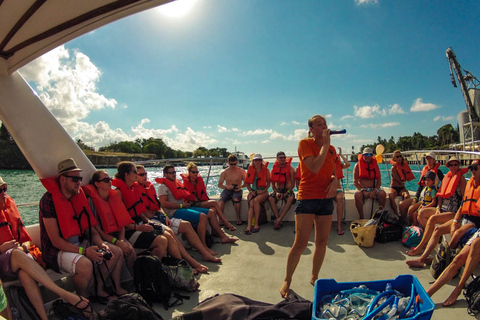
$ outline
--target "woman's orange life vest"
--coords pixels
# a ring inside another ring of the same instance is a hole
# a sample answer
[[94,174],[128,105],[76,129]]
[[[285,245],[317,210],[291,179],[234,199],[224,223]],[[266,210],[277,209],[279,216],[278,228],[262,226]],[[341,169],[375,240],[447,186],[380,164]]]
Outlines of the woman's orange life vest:
[[478,201],[480,198],[480,184],[475,188],[475,182],[473,176],[467,183],[465,191],[464,196],[462,207],[462,214],[467,214],[473,216],[480,216],[480,202]]
[[166,178],[156,178],[155,180],[157,183],[164,184],[167,186],[177,200],[184,199],[186,200],[191,197],[190,193],[181,182],[177,179],[175,179],[175,181],[170,180]]
[[190,195],[187,198],[187,200],[192,202],[199,201],[208,201],[209,199],[207,193],[205,184],[203,178],[199,175],[197,175],[197,179],[195,184],[194,184],[190,181],[189,174],[184,172],[181,176],[183,180],[183,184],[185,188],[189,191]]
[[432,171],[436,173],[438,178],[438,170],[440,166],[440,163],[436,163],[434,167],[431,169],[429,169],[428,165],[424,166],[422,170],[420,179],[418,183],[418,185],[426,186],[424,178],[428,171]]
[[87,195],[92,198],[96,211],[101,223],[102,228],[107,234],[115,232],[128,225],[134,223],[129,214],[119,194],[115,190],[111,189],[109,191],[108,202],[101,198],[97,190],[94,185],[89,184],[82,187],[82,188]]
[[443,198],[449,198],[454,195],[462,176],[466,173],[468,172],[468,168],[461,168],[454,176],[450,170],[444,177],[441,184],[439,193],[438,191],[436,196]]
[[336,173],[337,179],[343,179],[344,177],[342,164],[341,162],[340,157],[337,153],[335,161],[336,167]]
[[146,212],[147,210],[143,202],[142,193],[137,182],[136,182],[130,187],[122,180],[118,178],[113,178],[112,182],[113,186],[117,187],[121,192],[123,201],[131,218],[140,217],[142,213]]
[[365,160],[363,160],[363,155],[359,153],[358,157],[359,173],[359,178],[369,179],[373,180],[374,179],[380,179],[381,176],[378,164],[373,158],[373,156],[369,164]]
[[279,160],[276,160],[270,172],[270,178],[271,182],[275,182],[282,183],[286,186],[288,184],[290,177],[291,161],[292,163],[293,158],[289,157],[290,158],[286,158],[286,163],[284,167],[280,167],[278,161]]
[[90,228],[98,224],[90,209],[86,196],[81,188],[79,193],[67,199],[61,191],[56,177],[47,178],[40,179],[45,188],[52,194],[58,223],[62,236],[66,239],[73,236],[82,236]]
[[[267,184],[268,162],[263,162],[261,170],[258,174],[257,184],[257,188],[262,188],[267,186],[267,185]],[[256,170],[253,164],[250,164],[248,168],[245,183],[251,184],[254,183],[256,174],[257,174]]]
[[153,184],[149,181],[147,181],[145,187],[139,184],[139,187],[142,192],[142,196],[143,202],[147,210],[155,211],[156,212],[160,210],[161,206],[160,202],[159,202],[155,188]]
[[396,169],[399,175],[401,181],[411,181],[415,179],[415,177],[407,161],[403,160],[403,166],[402,164],[392,160],[390,160],[390,164]]
[[22,220],[17,207],[14,201],[11,197],[7,195],[5,203],[5,210],[0,210],[0,245],[8,241],[15,240],[21,244],[28,241],[32,241],[26,230],[25,226]]

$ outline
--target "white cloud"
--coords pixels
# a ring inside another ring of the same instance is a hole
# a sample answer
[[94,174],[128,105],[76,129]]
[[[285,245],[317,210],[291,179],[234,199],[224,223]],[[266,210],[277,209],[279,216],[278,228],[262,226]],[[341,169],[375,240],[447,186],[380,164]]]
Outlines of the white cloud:
[[217,126],[218,132],[228,132],[228,129],[225,127],[218,125]]
[[328,114],[323,117],[327,118],[331,118],[333,116],[330,114]]
[[354,118],[354,116],[352,115],[346,115],[340,118],[342,119],[339,120],[344,120]]
[[390,123],[375,124],[361,125],[362,128],[384,128],[398,126],[401,124],[398,122],[388,122]]
[[385,110],[380,107],[379,105],[358,107],[355,104],[354,109],[354,115],[361,118],[365,119],[369,118],[373,118],[377,115],[384,116],[387,114]]
[[441,120],[445,122],[449,121],[454,120],[454,116],[447,116],[449,117],[441,116],[437,116],[433,118],[433,122],[434,120],[435,122]]
[[424,112],[440,108],[440,107],[434,104],[430,103],[424,103],[421,98],[417,98],[412,105],[410,109],[410,111],[415,112]]
[[390,109],[388,111],[389,114],[405,114],[405,112],[402,107],[398,104],[393,104],[395,105],[392,105]]
[[257,129],[255,130],[251,130],[245,131],[239,135],[246,136],[261,135],[270,134],[274,131],[271,129]]
[[292,121],[292,124],[296,125],[300,125],[300,122],[296,121]]
[[288,124],[284,121],[285,122],[281,122],[280,125],[280,126],[284,126]]
[[355,0],[355,3],[358,5],[365,5],[374,4],[378,4],[378,0]]

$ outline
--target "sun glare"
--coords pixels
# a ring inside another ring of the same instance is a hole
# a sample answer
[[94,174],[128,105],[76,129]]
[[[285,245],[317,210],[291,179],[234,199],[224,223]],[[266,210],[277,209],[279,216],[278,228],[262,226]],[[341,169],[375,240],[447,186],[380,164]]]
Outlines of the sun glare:
[[170,2],[164,5],[161,5],[157,10],[162,14],[169,17],[182,17],[189,13],[194,5],[198,0],[178,0]]

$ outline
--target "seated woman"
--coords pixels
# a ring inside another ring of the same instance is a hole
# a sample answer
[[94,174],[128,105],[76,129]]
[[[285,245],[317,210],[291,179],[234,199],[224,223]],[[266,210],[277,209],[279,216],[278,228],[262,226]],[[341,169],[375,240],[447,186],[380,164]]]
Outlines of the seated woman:
[[100,224],[95,226],[102,239],[121,249],[123,253],[127,267],[133,276],[133,263],[136,257],[135,251],[132,245],[125,239],[125,226],[134,224],[119,194],[112,189],[112,179],[105,170],[99,170],[94,173],[89,184],[82,187],[84,191],[89,198],[90,207],[92,212]]
[[477,231],[468,241],[459,254],[456,255],[454,259],[431,286],[426,291],[429,296],[433,296],[441,287],[455,277],[462,266],[465,266],[460,280],[450,295],[442,304],[445,307],[453,305],[464,288],[466,282],[477,266],[480,258],[480,231]]
[[[169,218],[175,218],[189,221],[196,230],[202,243],[207,247],[206,238],[207,223],[209,223],[214,233],[220,237],[221,243],[233,243],[239,240],[225,234],[221,229],[214,209],[208,208],[193,207],[191,202],[187,200],[188,193],[185,189],[183,183],[176,179],[176,173],[174,165],[166,164],[163,169],[164,178],[158,178],[154,181],[160,183],[158,191],[160,201],[165,212]],[[210,249],[211,254],[215,255],[218,253]]]
[[[117,187],[117,191],[122,197],[123,201],[129,212],[131,217],[135,223],[127,226],[126,237],[132,244],[134,248],[146,249],[153,248],[152,254],[162,258],[167,250],[169,255],[177,259],[184,259],[196,270],[200,272],[207,272],[209,268],[200,264],[192,257],[188,253],[182,245],[178,241],[173,233],[172,229],[161,223],[152,221],[146,216],[147,209],[143,203],[141,190],[137,181],[138,177],[135,165],[131,162],[124,161],[117,164],[117,172],[113,181],[113,185]],[[161,239],[165,244],[161,247],[157,246],[157,239]]]
[[190,196],[188,200],[192,202],[192,206],[196,207],[207,208],[213,208],[221,222],[229,231],[235,231],[236,229],[227,219],[223,213],[217,201],[209,199],[203,179],[199,174],[198,167],[192,162],[188,163],[186,168],[188,172],[187,174],[181,174],[183,181],[184,185],[188,190],[190,192]]
[[[260,231],[259,223],[259,218],[262,204],[267,200],[269,195],[268,190],[270,186],[270,173],[268,169],[268,163],[263,163],[263,158],[261,154],[255,154],[253,158],[253,164],[250,164],[247,173],[245,184],[249,192],[247,196],[247,199],[249,207],[248,212],[247,227],[245,230],[245,234],[250,235],[252,232],[255,233]],[[252,230],[252,219],[255,214],[254,227]]]
[[397,204],[396,204],[395,200],[397,196],[401,196],[403,200],[411,197],[408,191],[405,186],[405,183],[414,179],[415,178],[409,166],[407,161],[402,157],[400,150],[395,150],[393,154],[392,160],[389,161],[392,165],[391,172],[391,178],[390,192],[388,195],[390,202],[391,207],[394,213],[398,214]]
[[408,210],[408,215],[413,221],[413,225],[417,225],[424,229],[426,225],[427,221],[423,219],[423,216],[419,217],[418,212],[424,208],[431,208],[436,206],[436,193],[437,191],[435,185],[436,173],[430,170],[425,177],[425,186],[421,192],[419,201],[411,205]]
[[[35,261],[30,253],[31,239],[27,232],[14,201],[7,194],[7,185],[0,176],[0,278],[7,281],[10,281],[18,279],[24,288],[27,295],[34,308],[41,319],[48,319],[40,290],[37,284],[40,284],[80,310],[88,317],[93,316],[89,301],[82,297],[61,288],[55,284],[40,265]],[[3,317],[5,313],[0,313]]]

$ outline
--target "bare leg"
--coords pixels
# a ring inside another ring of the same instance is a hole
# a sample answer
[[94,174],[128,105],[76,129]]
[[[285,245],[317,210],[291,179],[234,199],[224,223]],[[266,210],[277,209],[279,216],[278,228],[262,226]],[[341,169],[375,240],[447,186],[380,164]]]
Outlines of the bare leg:
[[205,261],[215,262],[216,263],[221,262],[221,259],[213,256],[205,245],[201,241],[197,234],[189,222],[182,220],[179,227],[178,232],[186,235],[187,240],[193,247],[199,251],[202,256],[202,259]]
[[161,259],[165,254],[167,250],[168,245],[168,241],[166,237],[162,235],[160,235],[155,238],[150,247],[151,250],[152,248],[152,255],[154,255],[160,258]]
[[337,192],[336,196],[337,212],[337,234],[339,235],[343,235],[344,233],[344,231],[342,227],[343,214],[344,210],[344,193],[342,192]]
[[[124,258],[123,251],[119,247],[112,244],[107,244],[109,250],[113,253],[113,257],[108,261],[104,260],[104,262],[108,267],[111,272],[112,278],[114,282],[115,286],[115,291],[117,295],[123,295],[129,292],[121,287],[121,277],[122,269],[124,262]],[[106,268],[101,268],[102,273],[104,269],[106,272]],[[108,274],[104,273],[104,280],[107,275]]]
[[414,199],[410,198],[409,199],[405,199],[399,203],[399,211],[400,213],[404,219],[407,219],[407,213],[408,209],[412,203]]
[[221,243],[232,243],[237,241],[238,239],[228,236],[223,232],[221,228],[217,219],[217,215],[214,208],[210,208],[207,216],[209,220],[211,228],[212,228],[213,232],[219,236],[221,240]]
[[395,200],[397,196],[397,191],[393,189],[391,189],[391,191],[388,195],[391,207],[393,212],[397,215],[398,215],[398,211],[397,206]]
[[279,216],[279,212],[276,204],[277,200],[277,198],[272,196],[271,198],[269,195],[268,199],[271,209],[274,214],[276,220],[278,221]]
[[21,283],[24,288],[26,293],[29,300],[32,304],[40,318],[44,320],[48,319],[45,308],[44,307],[44,303],[42,297],[41,292],[36,281],[31,278],[27,273],[22,270],[19,270],[18,276]]
[[[428,243],[430,239],[436,224],[440,223],[444,223],[452,219],[454,214],[450,212],[444,212],[446,213],[435,214],[430,217],[427,222],[421,242],[413,249],[406,252],[408,255],[412,256],[419,255]],[[424,210],[436,210],[433,208],[427,208]]]
[[313,257],[313,261],[311,278],[310,282],[313,286],[318,278],[318,274],[320,270],[323,263],[325,257],[328,239],[330,232],[331,227],[332,215],[328,215],[324,216],[315,216],[315,248]]
[[204,273],[208,271],[208,267],[205,266],[201,264],[192,257],[178,240],[174,234],[173,230],[169,228],[167,228],[165,232],[169,235],[168,237],[169,241],[172,241],[177,247],[180,254],[182,258],[190,264],[193,268],[199,272]]
[[385,208],[386,200],[386,196],[387,198],[385,191],[381,190],[379,190],[377,194],[377,199],[381,207]]
[[433,234],[425,250],[422,255],[418,259],[412,260],[407,260],[406,262],[408,266],[413,267],[424,267],[424,265],[428,258],[430,253],[434,250],[438,243],[438,242],[442,235],[449,233],[451,225],[450,221],[449,221],[439,226],[436,226],[434,230]]
[[241,199],[237,201],[232,200],[233,204],[234,207],[236,212],[237,218],[237,224],[242,224],[241,215]]
[[255,217],[255,224],[254,228],[257,229],[259,229],[259,220],[261,209],[261,207],[268,197],[268,192],[264,192],[266,193],[259,194],[252,200],[254,209]]
[[315,221],[315,216],[312,214],[297,214],[295,217],[295,239],[292,247],[288,255],[287,262],[285,279],[280,289],[280,293],[282,297],[286,298],[288,296],[293,275],[297,266],[301,256],[307,246],[311,231]]
[[177,259],[181,259],[182,257],[178,243],[176,238],[172,230],[169,228],[165,226],[165,231],[163,235],[164,236],[166,237],[168,241],[168,245],[167,250],[170,256]]
[[363,194],[361,191],[357,191],[354,195],[355,201],[355,205],[359,214],[359,218],[362,219],[364,218],[363,207],[364,202],[363,201]]

